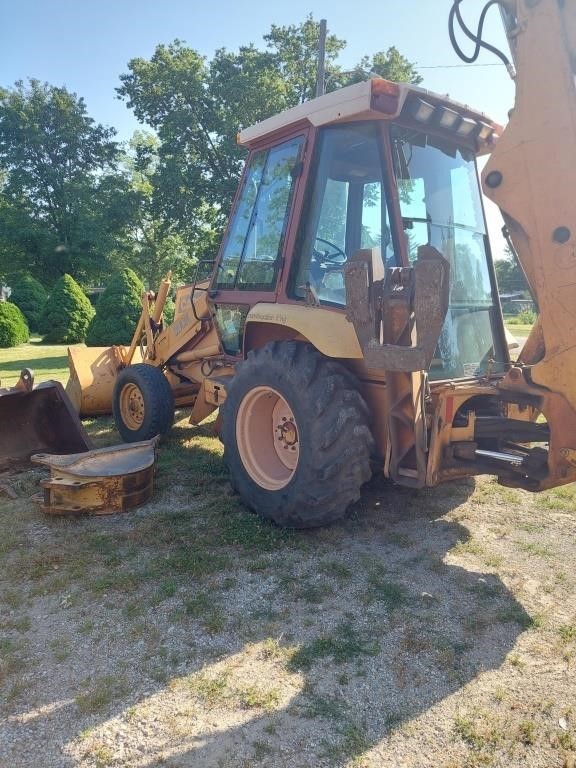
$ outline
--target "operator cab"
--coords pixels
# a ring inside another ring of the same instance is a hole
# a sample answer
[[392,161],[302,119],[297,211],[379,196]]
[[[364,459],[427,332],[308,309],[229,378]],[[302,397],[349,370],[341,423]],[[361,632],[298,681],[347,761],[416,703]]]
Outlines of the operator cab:
[[504,370],[507,354],[474,157],[487,149],[497,130],[484,116],[415,87],[377,79],[347,87],[294,108],[241,133],[240,138],[251,150],[213,281],[214,315],[227,353],[241,354],[244,324],[250,308],[258,302],[315,305],[343,313],[346,308],[344,269],[351,257],[361,249],[373,250],[373,279],[381,279],[390,268],[414,265],[420,245],[433,245],[450,264],[450,305],[429,372],[430,380],[474,377]]

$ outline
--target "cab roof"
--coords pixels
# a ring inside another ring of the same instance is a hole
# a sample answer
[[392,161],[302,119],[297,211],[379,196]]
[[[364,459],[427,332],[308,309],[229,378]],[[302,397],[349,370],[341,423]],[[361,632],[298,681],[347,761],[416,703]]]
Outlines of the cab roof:
[[488,151],[503,129],[483,113],[438,94],[410,84],[393,82],[380,78],[373,78],[337,90],[303,103],[242,130],[238,135],[238,144],[250,148],[277,133],[282,133],[301,124],[317,127],[359,120],[391,120],[399,117],[406,118],[420,127],[432,126],[452,132],[467,143],[473,138],[477,153]]

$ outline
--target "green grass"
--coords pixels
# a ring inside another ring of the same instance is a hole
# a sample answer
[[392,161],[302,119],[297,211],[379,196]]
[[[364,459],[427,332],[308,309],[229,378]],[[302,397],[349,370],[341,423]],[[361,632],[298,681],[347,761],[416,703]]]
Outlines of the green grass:
[[13,348],[5,349],[0,349],[0,381],[3,386],[12,386],[18,381],[22,367],[31,368],[34,372],[36,382],[52,379],[65,383],[68,377],[67,345],[43,345],[39,337],[32,337],[30,342]]
[[380,646],[377,640],[360,635],[351,625],[345,625],[334,631],[334,633],[320,636],[308,643],[302,645],[292,656],[288,664],[288,668],[293,671],[310,669],[315,662],[327,657],[331,657],[335,663],[345,663],[361,656],[376,656],[380,651]]
[[518,315],[504,314],[504,324],[513,335],[528,336],[532,329],[533,325],[532,323],[520,322],[525,319]]
[[533,542],[524,542],[518,541],[516,543],[519,549],[524,552],[532,556],[536,556],[544,558],[548,558],[553,557],[553,552],[549,547],[543,546]]
[[521,742],[526,745],[532,745],[536,740],[536,725],[533,721],[529,720],[525,720],[520,723],[518,735]]
[[546,493],[538,497],[538,506],[542,507],[545,509],[569,512],[573,513],[576,507],[576,484],[570,484],[551,489]]
[[[301,718],[316,718],[336,749],[331,765],[361,757],[373,739],[346,700],[371,683],[372,657],[388,652],[390,634],[418,615],[422,623],[394,634],[396,654],[417,656],[452,687],[455,681],[467,680],[470,651],[485,638],[468,635],[467,612],[455,605],[462,636],[449,641],[441,636],[444,625],[435,613],[436,600],[423,604],[420,588],[387,552],[397,547],[403,550],[402,567],[412,557],[423,557],[422,566],[436,578],[454,570],[443,562],[444,549],[487,560],[490,544],[452,523],[440,523],[451,534],[433,549],[419,542],[416,528],[409,524],[390,535],[371,530],[370,513],[320,532],[285,531],[255,516],[231,491],[219,441],[209,433],[209,427],[184,426],[184,412],[171,434],[160,446],[156,491],[150,504],[125,516],[42,521],[52,533],[30,546],[26,530],[39,516],[26,499],[37,488],[38,476],[31,477],[17,502],[0,497],[0,568],[4,575],[0,606],[21,610],[9,621],[10,642],[0,647],[0,675],[6,678],[6,695],[17,699],[34,670],[32,651],[34,599],[46,596],[62,609],[70,594],[77,608],[69,613],[78,637],[67,645],[60,638],[46,645],[45,664],[74,667],[80,642],[93,644],[101,651],[106,633],[122,628],[132,648],[140,685],[173,686],[187,695],[191,709],[200,713],[215,708],[254,710],[243,715],[257,722],[282,706],[290,673],[327,681],[319,691],[307,687],[291,704]],[[451,586],[471,589],[464,599],[490,625],[501,621],[505,634],[515,637],[522,629],[538,629],[537,622],[516,605],[507,606],[507,591],[498,580],[456,575]],[[77,709],[82,714],[102,713],[128,698],[125,681],[96,676],[75,686]],[[468,720],[454,728],[471,750],[491,749],[497,735],[490,724]],[[112,443],[119,439],[107,418],[88,423],[90,435]],[[555,651],[571,651],[574,634],[573,622],[554,630]],[[254,666],[255,676],[235,678],[235,658],[228,669],[222,669],[222,657],[229,653]],[[517,741],[528,745],[536,735],[519,714],[513,732]],[[191,649],[171,653],[171,637],[188,636]],[[491,483],[479,503],[491,504],[499,498],[499,486]],[[572,491],[566,488],[547,495],[570,505]],[[542,554],[543,546],[528,545],[527,555]],[[334,692],[335,684],[349,687],[343,696]],[[384,541],[384,551],[372,546],[374,538]],[[520,667],[520,661],[511,656],[508,664]],[[384,712],[382,730],[391,728]],[[370,622],[355,625],[365,613]],[[399,504],[412,497],[398,494]],[[422,501],[414,500],[414,515]],[[270,593],[259,590],[269,582]],[[318,616],[334,617],[319,623]],[[458,566],[456,573],[471,573]]]
[[532,329],[533,325],[523,324],[514,324],[507,321],[506,326],[510,332],[514,335],[521,336],[528,336]]
[[128,693],[128,687],[123,679],[112,675],[106,675],[95,680],[88,691],[78,694],[76,698],[76,704],[81,713],[92,713],[99,712],[108,708],[113,701],[123,698]]
[[372,573],[368,578],[368,583],[361,597],[364,604],[369,605],[376,603],[381,603],[390,610],[394,610],[407,602],[407,591],[404,586],[395,582],[384,579]]
[[459,540],[451,551],[456,555],[470,554],[478,556],[482,556],[484,553],[484,549],[480,543],[471,538],[466,540]]
[[209,634],[215,634],[221,631],[225,625],[225,617],[218,603],[215,599],[214,594],[206,591],[199,591],[193,596],[184,600],[184,614],[193,618],[200,620],[203,626]]
[[558,631],[563,642],[567,643],[576,640],[576,622],[575,624],[565,625],[561,626]]
[[211,677],[207,676],[201,673],[190,677],[188,680],[188,686],[191,692],[197,695],[203,701],[209,705],[214,706],[222,704],[229,695],[228,688],[228,683],[229,673],[225,671]]
[[251,685],[240,693],[240,699],[243,706],[250,709],[254,708],[259,709],[263,709],[270,712],[278,706],[280,699],[280,693],[276,688],[266,689],[256,685]]
[[364,753],[370,748],[371,743],[367,736],[363,727],[357,723],[350,721],[341,729],[341,739],[339,743],[335,745],[330,745],[326,751],[326,756],[334,762],[339,759],[345,758],[352,761],[346,764],[353,768],[363,765],[361,758]]
[[340,720],[346,716],[349,706],[345,700],[339,696],[324,696],[310,691],[305,693],[305,701],[301,708],[301,715],[306,718],[312,719],[317,718]]

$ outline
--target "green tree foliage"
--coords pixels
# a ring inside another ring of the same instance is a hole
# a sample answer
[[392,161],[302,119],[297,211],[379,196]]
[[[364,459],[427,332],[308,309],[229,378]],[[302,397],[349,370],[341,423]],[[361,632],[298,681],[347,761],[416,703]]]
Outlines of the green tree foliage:
[[165,304],[163,312],[163,319],[165,326],[171,325],[174,319],[175,311],[176,307],[174,298],[170,295],[168,295]]
[[136,326],[142,310],[141,297],[144,290],[144,285],[133,270],[126,268],[113,274],[97,303],[95,316],[91,320],[86,337],[86,343],[90,346],[107,346],[115,344],[130,344]]
[[507,248],[505,258],[495,260],[494,264],[499,292],[502,294],[513,293],[522,293],[527,298],[531,297],[528,285],[523,272],[517,260]]
[[28,271],[45,284],[52,283],[66,272],[82,280],[97,278],[107,272],[106,257],[120,245],[121,235],[130,217],[133,203],[127,182],[117,171],[118,145],[111,139],[115,131],[97,124],[89,117],[83,100],[65,89],[30,80],[28,87],[20,80],[12,90],[0,89],[0,164],[4,177],[0,189],[0,272],[10,274]]
[[[21,274],[30,273],[47,287],[68,273],[82,284],[100,284],[116,268],[132,267],[153,288],[170,268],[178,281],[189,280],[199,259],[214,257],[238,182],[246,151],[236,142],[237,131],[313,97],[315,89],[319,24],[311,15],[298,25],[273,25],[260,46],[250,44],[233,51],[221,48],[209,59],[179,41],[157,47],[152,57],[130,60],[118,92],[141,122],[151,127],[156,135],[137,134],[127,152],[120,152],[112,130],[95,123],[88,115],[84,101],[68,90],[31,80],[0,91],[0,274],[12,285]],[[363,57],[349,73],[337,63],[346,41],[330,34],[326,42],[326,90],[332,90],[376,74],[417,84],[420,79],[413,65],[395,47]]]
[[30,275],[25,275],[12,287],[11,302],[17,306],[25,316],[30,329],[38,331],[41,318],[48,295],[47,291],[42,284]]
[[[135,195],[139,198],[130,229],[131,248],[117,260],[118,266],[130,266],[141,275],[147,287],[156,289],[164,276],[171,270],[175,282],[189,282],[194,272],[195,259],[183,235],[172,222],[158,213],[154,199],[154,178],[158,164],[159,139],[148,132],[136,131],[129,143],[129,147],[123,159],[123,164]],[[205,230],[203,239],[206,244],[205,249],[217,247],[207,223],[202,226],[199,221],[196,233],[196,241],[201,240],[200,233],[201,226]]]
[[89,300],[75,280],[69,275],[65,273],[55,284],[46,304],[41,320],[41,331],[44,336],[44,341],[52,343],[75,343],[84,341],[89,323],[94,315],[94,310]]
[[26,342],[29,340],[29,330],[24,316],[18,307],[14,304],[10,302],[0,302],[0,348],[13,347]]
[[[236,52],[219,49],[210,61],[178,40],[169,45],[159,45],[150,59],[137,58],[130,61],[118,92],[139,119],[153,128],[158,136],[157,158],[149,178],[152,186],[150,208],[163,227],[183,237],[193,258],[213,255],[237,185],[245,152],[236,142],[237,131],[297,104],[314,95],[315,86],[319,24],[310,16],[300,25],[274,26],[264,39],[268,49],[261,50],[252,45],[242,47]],[[337,55],[345,48],[345,41],[329,34],[327,42],[327,89],[331,90],[375,74],[415,83],[421,82],[414,66],[394,48],[363,58],[349,74],[336,64]]]
[[421,83],[423,78],[418,73],[414,65],[396,49],[393,45],[385,51],[378,52],[370,56],[364,56],[351,73],[340,74],[337,70],[334,74],[334,80],[340,86],[362,81],[368,76],[379,76],[395,82],[407,82],[417,85]]
[[[273,66],[279,72],[285,83],[287,105],[292,106],[310,99],[316,95],[316,84],[318,60],[317,54],[320,26],[310,14],[305,21],[297,25],[280,26],[273,24],[269,33],[263,37],[273,54]],[[337,86],[330,81],[340,71],[335,62],[339,54],[346,46],[346,41],[333,35],[327,35],[325,47],[325,63],[327,90],[332,90]]]

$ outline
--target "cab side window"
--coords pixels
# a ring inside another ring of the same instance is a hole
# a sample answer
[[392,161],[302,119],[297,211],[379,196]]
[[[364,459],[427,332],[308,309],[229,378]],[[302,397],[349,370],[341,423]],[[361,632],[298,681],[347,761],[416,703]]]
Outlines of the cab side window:
[[224,249],[215,286],[222,289],[259,290],[274,290],[278,266],[294,188],[294,170],[298,162],[303,144],[303,137],[297,137],[270,149],[254,153],[244,177],[242,189]]

